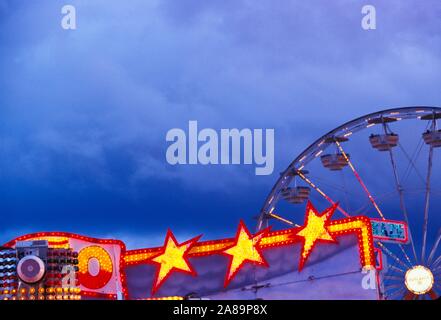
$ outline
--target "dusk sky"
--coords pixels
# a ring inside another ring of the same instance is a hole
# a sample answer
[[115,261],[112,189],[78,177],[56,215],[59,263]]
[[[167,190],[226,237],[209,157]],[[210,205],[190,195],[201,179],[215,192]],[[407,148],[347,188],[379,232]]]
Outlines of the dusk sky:
[[[441,2],[437,0],[398,0],[378,1],[338,0],[330,1],[258,0],[139,0],[123,1],[89,0],[50,1],[0,0],[0,218],[0,243],[23,234],[38,231],[66,231],[98,237],[110,237],[124,240],[130,248],[162,244],[167,228],[171,228],[181,242],[202,233],[205,239],[233,236],[242,217],[252,230],[260,208],[279,175],[303,149],[330,130],[356,117],[387,108],[418,105],[441,106]],[[200,128],[275,128],[275,169],[271,176],[255,176],[254,165],[172,166],[166,162],[166,132],[174,127],[187,130],[188,120],[197,120]],[[375,5],[377,13],[377,30],[361,29],[361,8],[366,4]],[[61,29],[61,6],[71,3],[76,8],[77,30]],[[439,168],[440,153],[436,149],[434,166]],[[367,144],[359,147],[358,151],[371,150]],[[440,227],[440,216],[432,220]]]

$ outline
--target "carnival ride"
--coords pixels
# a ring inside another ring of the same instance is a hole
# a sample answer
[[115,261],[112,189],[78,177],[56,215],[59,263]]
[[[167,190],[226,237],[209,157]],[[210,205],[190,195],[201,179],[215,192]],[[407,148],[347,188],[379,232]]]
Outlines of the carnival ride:
[[[408,241],[403,242],[377,239],[374,244],[388,257],[389,263],[381,279],[381,297],[385,299],[417,299],[436,298],[441,288],[441,255],[438,250],[441,238],[441,233],[439,212],[440,204],[439,171],[441,167],[435,157],[435,149],[441,147],[441,132],[437,123],[441,117],[441,108],[417,106],[384,110],[364,116],[344,124],[321,137],[298,156],[281,175],[265,202],[258,220],[257,232],[271,225],[296,225],[292,206],[300,206],[311,198],[331,204],[336,204],[340,215],[346,217],[360,214],[383,221],[389,219],[405,221],[408,227]],[[394,231],[386,228],[382,231],[391,235]],[[286,203],[291,204],[287,209]]]

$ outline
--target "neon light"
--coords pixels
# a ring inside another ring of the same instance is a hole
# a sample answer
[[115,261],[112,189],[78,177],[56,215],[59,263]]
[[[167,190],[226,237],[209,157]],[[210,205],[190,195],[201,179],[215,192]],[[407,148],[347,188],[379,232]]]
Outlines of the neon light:
[[50,239],[48,239],[44,237],[40,238],[36,238],[32,240],[46,240],[48,241],[48,245],[52,248],[67,249],[70,247],[69,244],[69,238],[65,237],[50,237]]
[[[371,224],[369,218],[362,216],[358,216],[332,221],[330,221],[328,228],[330,235],[334,237],[347,234],[355,234],[358,236],[361,262],[362,267],[366,267],[375,265],[375,258],[373,250],[373,240],[371,230]],[[298,227],[268,233],[259,241],[259,248],[264,249],[289,245],[300,242],[300,238],[295,235],[301,229]],[[196,243],[190,250],[187,256],[191,258],[201,256],[206,256],[220,253],[229,247],[234,246],[235,239],[222,239],[220,240],[206,241]],[[135,265],[147,263],[151,257],[158,254],[162,248],[150,248],[148,249],[128,250],[124,258],[126,265]],[[365,248],[369,249],[365,253]]]
[[[101,239],[65,232],[39,232],[37,233],[33,233],[18,237],[5,244],[4,247],[14,247],[17,241],[38,240],[46,240],[50,243],[59,241],[63,238],[79,240],[92,243],[99,245],[117,245],[120,249],[120,254],[119,265],[113,267],[118,268],[120,275],[120,280],[122,287],[122,291],[124,298],[128,299],[128,290],[126,285],[125,264],[124,258],[126,251],[126,247],[123,241],[111,239]],[[110,299],[115,299],[117,298],[116,294],[108,294],[94,291],[84,290],[84,289],[80,291],[82,296]],[[92,288],[86,288],[93,290]]]
[[82,291],[81,292],[81,296],[85,297],[98,298],[102,299],[115,300],[117,299],[117,295],[115,294],[107,294],[98,292]]
[[[370,220],[366,217],[360,216],[331,221],[326,224],[329,235],[333,238],[343,235],[350,234],[356,234],[359,241],[360,261],[362,267],[368,269],[375,267],[375,256],[373,244],[373,240]],[[289,245],[300,242],[302,238],[297,235],[303,227],[298,227],[279,231],[266,233],[259,241],[258,249],[265,249]],[[221,239],[221,240],[198,242],[188,251],[188,257],[194,257],[218,254],[235,245],[238,240],[232,239]],[[127,251],[125,259],[128,265],[134,265],[148,262],[148,259],[156,254],[160,248]]]
[[[99,289],[103,287],[108,283],[112,276],[113,270],[113,265],[112,260],[109,254],[106,250],[101,247],[97,246],[91,246],[84,248],[80,251],[78,256],[79,264],[78,263],[79,269],[78,278],[81,285],[90,289]],[[99,265],[99,269],[98,274],[92,276],[89,270],[89,263],[91,259],[97,259]]]
[[[247,262],[263,266],[267,266],[262,250],[285,246],[303,242],[303,247],[299,270],[304,266],[308,257],[319,241],[338,241],[338,237],[342,235],[354,234],[357,236],[360,255],[360,263],[362,267],[370,269],[375,266],[375,255],[373,243],[372,228],[370,219],[364,216],[352,217],[331,221],[330,219],[338,204],[326,209],[322,215],[318,215],[312,204],[308,203],[308,210],[304,226],[271,232],[267,229],[255,235],[251,235],[242,221],[234,238],[206,241],[199,241],[200,237],[194,238],[183,243],[179,244],[172,233],[168,231],[163,247],[149,248],[126,251],[124,243],[117,240],[105,240],[87,237],[69,233],[54,232],[42,233],[36,233],[19,237],[9,242],[5,246],[12,247],[19,241],[41,238],[51,241],[54,245],[61,244],[61,237],[86,241],[96,244],[80,251],[79,261],[80,271],[79,276],[81,284],[85,283],[90,290],[81,290],[81,296],[111,299],[117,299],[116,294],[101,293],[93,290],[105,284],[109,274],[113,274],[115,268],[119,271],[122,288],[123,296],[128,299],[128,293],[126,285],[126,275],[124,271],[126,266],[152,263],[158,266],[156,276],[152,285],[152,293],[156,292],[174,271],[196,275],[188,259],[220,254],[226,255],[231,259],[225,279],[226,287]],[[89,261],[93,257],[97,258],[104,273],[96,279],[91,278],[84,280]],[[119,245],[121,249],[119,265],[115,266],[109,260],[108,254],[100,245]]]
[[382,251],[380,249],[376,248],[374,248],[374,251],[376,256],[376,260],[375,269],[380,271],[383,270],[383,262]]
[[406,243],[409,241],[408,234],[408,227],[405,222],[390,220],[385,220],[375,219],[371,218],[372,229],[373,237],[384,242],[394,242]]
[[172,271],[178,271],[196,276],[196,273],[190,264],[187,258],[187,254],[188,252],[201,236],[196,237],[181,244],[178,244],[176,239],[171,231],[168,229],[162,252],[150,259],[151,262],[156,263],[158,267],[152,289],[152,295],[154,295],[159,288],[170,275],[171,275]]
[[228,287],[227,286],[246,262],[261,266],[269,267],[261,252],[259,245],[261,240],[270,230],[266,229],[253,236],[250,233],[242,221],[240,221],[236,236],[234,245],[222,252],[229,257],[229,264],[224,283],[224,287]]
[[122,241],[118,240],[110,239],[101,239],[65,232],[39,232],[37,233],[33,233],[18,237],[14,239],[3,245],[5,247],[13,247],[18,241],[35,240],[39,240],[37,239],[44,240],[53,241],[54,238],[59,240],[59,237],[70,238],[98,244],[114,244],[118,245],[125,249],[125,245]]
[[332,235],[338,235],[349,234],[353,233],[357,234],[359,241],[360,261],[363,268],[368,269],[372,269],[375,265],[375,255],[374,250],[372,233],[370,220],[367,217],[361,216],[359,217],[349,218],[335,221],[331,221],[328,228]]
[[287,224],[294,226],[299,226],[293,222],[282,217],[274,213],[269,213],[268,215],[273,218],[281,221]]
[[319,215],[316,209],[315,209],[310,201],[308,201],[306,210],[307,214],[305,220],[305,226],[300,229],[296,234],[298,236],[303,238],[303,244],[301,253],[301,257],[299,263],[299,271],[302,270],[305,263],[317,241],[336,242],[329,232],[327,228],[328,221],[334,213],[338,205],[336,204],[329,208]]
[[152,300],[153,301],[157,301],[166,300],[164,301],[171,300],[184,300],[184,297],[178,296],[169,296],[167,297],[156,297],[152,298],[138,299],[139,300],[148,301]]

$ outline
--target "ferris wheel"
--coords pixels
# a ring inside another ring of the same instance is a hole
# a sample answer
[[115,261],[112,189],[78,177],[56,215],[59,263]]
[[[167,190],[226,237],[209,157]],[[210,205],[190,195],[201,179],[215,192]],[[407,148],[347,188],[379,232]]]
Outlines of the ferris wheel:
[[324,206],[337,205],[337,212],[343,217],[362,215],[369,217],[374,221],[402,221],[407,225],[406,240],[402,241],[375,240],[375,245],[382,253],[387,261],[380,279],[380,291],[382,299],[435,299],[441,294],[441,254],[440,250],[441,230],[441,172],[439,148],[441,147],[441,131],[438,126],[441,116],[441,108],[435,107],[416,106],[391,109],[370,114],[348,122],[324,135],[302,152],[295,159],[281,175],[266,199],[258,218],[257,229],[259,231],[269,226],[274,228],[301,225],[307,199]]

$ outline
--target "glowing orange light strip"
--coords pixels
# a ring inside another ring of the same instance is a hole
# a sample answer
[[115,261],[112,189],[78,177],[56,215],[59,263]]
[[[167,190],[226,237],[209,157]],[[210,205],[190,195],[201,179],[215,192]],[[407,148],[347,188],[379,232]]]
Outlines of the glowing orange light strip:
[[[128,266],[151,262],[152,258],[162,253],[163,247],[150,248],[126,251],[124,243],[118,240],[105,240],[87,237],[69,233],[57,232],[53,232],[43,233],[39,233],[29,234],[15,239],[4,245],[11,248],[18,241],[28,240],[38,238],[45,238],[50,241],[56,241],[61,239],[52,239],[55,237],[64,237],[92,242],[98,244],[115,244],[120,246],[121,252],[119,267],[123,292],[126,299],[128,296],[128,291],[126,285],[125,267]],[[327,226],[329,233],[333,236],[337,237],[341,235],[352,234],[357,235],[360,254],[360,263],[363,268],[374,268],[375,264],[375,256],[373,243],[372,228],[370,220],[366,217],[362,216],[357,216],[338,220],[330,221]],[[279,231],[265,233],[259,241],[259,249],[265,249],[289,245],[303,241],[297,234],[303,227],[295,227]],[[210,241],[196,242],[187,253],[187,256],[191,258],[216,254],[221,254],[227,249],[235,245],[235,238],[222,239]],[[88,291],[82,290],[81,295],[85,297],[98,297],[103,296],[98,292]],[[107,294],[102,297],[109,299],[116,299],[115,294]],[[81,266],[82,261],[78,262]]]
[[[122,286],[122,291],[125,298],[128,299],[128,290],[126,284],[126,276],[124,270],[124,260],[126,249],[125,245],[121,240],[107,239],[100,239],[67,232],[37,232],[18,237],[3,245],[5,247],[14,247],[17,242],[31,240],[47,240],[48,243],[57,242],[57,245],[50,247],[56,247],[59,245],[59,241],[66,239],[75,239],[93,243],[95,244],[110,245],[118,245],[120,248],[120,258],[118,262],[119,266],[118,266],[120,273],[120,279]],[[117,298],[116,294],[101,293],[96,291],[81,290],[81,296],[98,298],[113,299]],[[78,262],[82,264],[82,261]]]
[[[329,227],[329,232],[334,236],[349,234],[354,234],[358,235],[360,254],[360,259],[362,267],[371,267],[375,265],[375,258],[372,233],[370,220],[367,217],[360,216],[331,221]],[[281,231],[271,232],[261,239],[260,246],[263,249],[274,247],[278,247],[292,244],[300,242],[299,238],[295,236],[300,228],[296,228],[286,229]],[[194,245],[187,255],[190,257],[194,257],[211,255],[220,253],[227,248],[234,245],[234,238],[200,242]],[[128,250],[123,258],[126,265],[135,265],[145,263],[152,257],[159,254],[163,247],[152,248],[133,250]]]
[[148,301],[152,301],[169,300],[184,300],[184,297],[178,296],[169,296],[167,297],[160,297],[150,298],[138,299],[136,300]]

